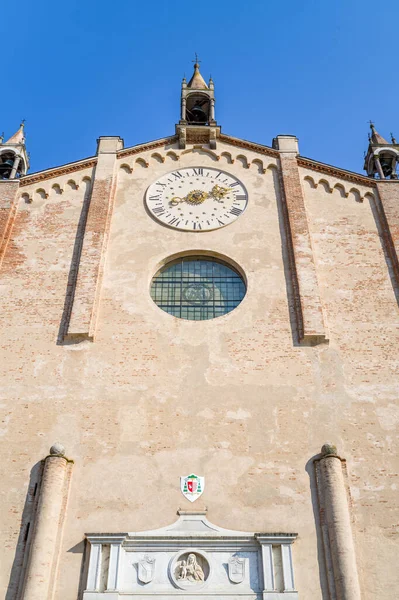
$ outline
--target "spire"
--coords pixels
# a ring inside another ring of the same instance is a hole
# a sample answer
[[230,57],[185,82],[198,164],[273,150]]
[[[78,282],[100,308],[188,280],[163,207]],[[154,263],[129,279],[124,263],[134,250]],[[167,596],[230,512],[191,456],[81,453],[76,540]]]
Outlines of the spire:
[[372,133],[371,136],[371,142],[373,145],[378,144],[388,144],[388,142],[376,131],[374,123],[370,121],[370,128]]
[[194,73],[187,84],[185,76],[182,81],[181,88],[180,120],[176,127],[176,131],[179,137],[179,148],[184,149],[187,143],[208,143],[210,148],[216,149],[216,140],[220,133],[220,129],[215,119],[215,93],[213,81],[211,77],[208,86],[200,73],[199,66],[200,62],[196,53],[194,64]]
[[25,142],[24,127],[25,120],[22,120],[22,121],[18,130],[7,140],[6,144],[24,144]]
[[364,168],[370,177],[376,177],[383,180],[384,179],[398,180],[399,152],[399,146],[391,133],[391,143],[381,136],[376,130],[373,122],[370,121],[371,136],[369,133],[369,147],[365,159]]
[[196,58],[194,66],[194,72],[187,86],[190,89],[208,89],[208,87],[199,70],[199,63],[202,62],[198,60],[198,57],[196,53]]
[[25,120],[23,120],[20,125],[19,129],[5,142],[3,140],[3,136],[0,136],[0,180],[18,178],[26,174],[26,173],[29,168],[29,157],[26,151],[25,143],[24,124]]

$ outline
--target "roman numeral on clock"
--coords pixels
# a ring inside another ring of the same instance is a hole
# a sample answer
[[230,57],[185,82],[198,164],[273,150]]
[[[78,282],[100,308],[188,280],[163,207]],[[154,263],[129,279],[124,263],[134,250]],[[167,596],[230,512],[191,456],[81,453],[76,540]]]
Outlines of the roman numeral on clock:
[[157,207],[153,209],[152,208],[152,212],[157,215],[160,215],[165,213],[165,209],[162,207]]
[[236,207],[232,207],[230,211],[230,214],[232,214],[236,216],[239,216],[243,211],[240,209]]
[[178,219],[179,218],[172,218],[169,222],[168,220],[168,224],[178,226],[180,222]]
[[182,178],[182,174],[178,171],[177,172],[173,172],[172,175],[177,179],[178,179]]
[[199,168],[197,169],[193,168],[193,171],[195,175],[201,175],[202,177],[203,173],[203,168]]
[[236,186],[239,185],[239,182],[235,182],[231,183],[229,187],[231,187],[231,188]]
[[149,199],[151,201],[155,201],[160,199],[160,195],[156,195],[158,196],[150,196]]
[[236,193],[235,200],[241,201],[245,201],[247,199],[246,196],[247,195],[237,195]]

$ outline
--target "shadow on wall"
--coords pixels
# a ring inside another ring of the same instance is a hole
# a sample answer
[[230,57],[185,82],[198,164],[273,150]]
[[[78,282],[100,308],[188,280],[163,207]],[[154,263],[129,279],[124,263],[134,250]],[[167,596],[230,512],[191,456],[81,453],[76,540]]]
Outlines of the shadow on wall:
[[5,600],[19,600],[22,593],[22,588],[25,570],[31,542],[34,522],[39,496],[40,487],[43,470],[43,462],[41,461],[34,465],[31,470],[28,490],[22,515],[19,534],[13,563],[11,571],[9,584],[6,593]]
[[89,558],[89,545],[86,539],[82,540],[74,546],[68,550],[69,553],[78,554],[82,554],[81,566],[79,580],[78,592],[77,596],[77,600],[81,600],[86,587],[87,578],[88,574]]
[[77,343],[75,342],[65,342],[64,339],[67,333],[73,305],[79,268],[88,213],[90,205],[91,195],[91,188],[88,184],[84,196],[82,208],[78,224],[72,256],[69,272],[63,311],[57,338],[57,345],[64,345],[67,343]]
[[287,230],[289,223],[287,209],[284,203],[282,183],[277,168],[271,169],[273,178],[277,202],[278,215],[281,244],[281,248],[283,263],[290,322],[293,346],[305,345],[300,343],[299,336],[299,330],[302,326],[302,315],[297,313],[297,308],[300,304],[300,300],[295,297],[300,293],[294,290],[293,283],[297,274],[292,272],[294,262],[293,257],[290,257],[290,239],[291,233]]
[[333,596],[330,594],[329,587],[323,539],[323,533],[321,521],[317,485],[316,478],[315,465],[314,460],[321,458],[321,453],[310,458],[306,464],[305,469],[309,477],[310,491],[315,524],[317,544],[317,557],[318,561],[320,586],[323,600],[332,600]]
[[385,260],[396,301],[399,307],[399,269],[398,258],[386,218],[378,199],[376,200],[369,195],[367,195],[370,203],[370,207],[374,218]]

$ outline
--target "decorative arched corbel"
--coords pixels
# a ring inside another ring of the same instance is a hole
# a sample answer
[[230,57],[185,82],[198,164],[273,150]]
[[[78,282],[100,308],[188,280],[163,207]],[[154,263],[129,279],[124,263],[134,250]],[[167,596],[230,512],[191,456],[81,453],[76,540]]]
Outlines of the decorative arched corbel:
[[250,163],[249,165],[247,157],[241,154],[239,155],[237,155],[236,160],[241,163],[244,168],[250,168]]
[[163,156],[159,153],[154,153],[151,155],[151,159],[152,158],[158,162],[163,163],[165,162],[165,157]]
[[266,173],[266,168],[264,168],[264,165],[262,160],[258,159],[254,159],[252,162],[252,164],[256,165],[258,168],[258,172],[264,174]]
[[145,160],[142,158],[137,158],[135,162],[136,163],[142,167],[144,168],[148,168],[149,167],[149,163]]
[[334,184],[333,189],[335,189],[340,193],[341,197],[348,198],[349,194],[346,190],[343,184],[339,183],[335,183],[337,184]]
[[38,188],[35,193],[41,197],[42,199],[46,199],[50,196],[49,195],[43,188]]
[[128,164],[126,163],[124,163],[120,165],[120,170],[121,170],[128,174],[131,174],[133,171],[132,167]]
[[312,176],[307,175],[307,176],[304,177],[304,181],[306,181],[312,189],[316,189],[318,186],[318,185]]
[[331,194],[333,193],[333,189],[330,184],[328,180],[324,179],[320,179],[318,183],[321,185],[326,192]]
[[235,160],[232,156],[230,152],[229,152],[226,151],[221,153],[221,157],[226,158],[227,163],[230,164],[234,164]]

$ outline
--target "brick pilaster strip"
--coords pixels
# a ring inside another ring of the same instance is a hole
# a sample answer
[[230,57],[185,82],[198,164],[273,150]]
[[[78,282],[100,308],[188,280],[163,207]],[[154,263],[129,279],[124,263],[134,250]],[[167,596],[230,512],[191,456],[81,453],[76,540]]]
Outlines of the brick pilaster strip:
[[299,342],[319,343],[327,340],[326,336],[317,278],[303,194],[297,162],[296,154],[281,152],[280,157],[280,172],[283,195],[282,199],[290,265],[291,277],[298,331]]
[[380,224],[383,241],[386,253],[390,260],[395,279],[396,284],[399,288],[399,181],[395,180],[389,180],[385,181],[377,181],[378,198],[376,198],[376,206]]
[[0,181],[0,269],[2,264],[7,247],[11,234],[12,228],[14,223],[18,205],[18,201],[17,199],[19,187],[19,180],[13,180],[11,181]]
[[84,235],[75,288],[73,295],[73,302],[65,339],[94,339],[104,266],[115,192],[116,182],[115,174],[117,145],[119,138],[100,138],[98,157]]

